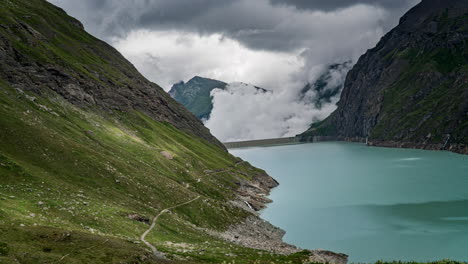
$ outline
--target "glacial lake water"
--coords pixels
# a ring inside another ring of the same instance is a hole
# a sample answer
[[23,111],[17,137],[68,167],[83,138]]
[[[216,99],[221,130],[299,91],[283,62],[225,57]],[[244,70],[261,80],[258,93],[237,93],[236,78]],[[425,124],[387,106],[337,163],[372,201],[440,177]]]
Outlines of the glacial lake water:
[[270,198],[274,200],[262,213],[262,217],[286,231],[285,241],[303,248],[313,249],[320,248],[348,254],[351,262],[373,262],[379,260],[429,261],[444,259],[468,261],[468,156],[445,152],[368,147],[362,144],[339,142],[324,142],[320,143],[237,149],[231,149],[230,152],[265,170],[279,182],[280,186],[272,191]]

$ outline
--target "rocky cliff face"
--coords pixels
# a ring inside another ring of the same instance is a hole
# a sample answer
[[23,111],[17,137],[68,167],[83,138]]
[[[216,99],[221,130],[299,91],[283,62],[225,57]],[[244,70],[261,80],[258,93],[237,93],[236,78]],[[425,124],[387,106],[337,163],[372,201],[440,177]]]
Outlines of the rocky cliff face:
[[195,135],[212,143],[224,148],[220,142],[212,136],[199,120],[173,99],[157,85],[148,81],[117,51],[107,44],[93,37],[85,32],[80,22],[66,15],[64,11],[55,7],[48,10],[41,16],[37,15],[44,10],[36,10],[39,6],[33,1],[29,3],[30,13],[24,13],[14,2],[2,1],[16,16],[3,15],[0,19],[0,78],[16,88],[26,91],[32,91],[38,94],[58,93],[70,102],[80,107],[95,108],[107,112],[119,111],[126,112],[135,110],[142,111],[158,121],[167,122],[184,131]]
[[366,52],[348,74],[337,110],[325,120],[315,124],[300,136],[304,139],[319,135],[336,136],[342,138],[368,137],[372,144],[378,145],[451,150],[468,154],[468,2],[464,0],[424,0],[402,17],[398,26],[383,37],[376,47]]

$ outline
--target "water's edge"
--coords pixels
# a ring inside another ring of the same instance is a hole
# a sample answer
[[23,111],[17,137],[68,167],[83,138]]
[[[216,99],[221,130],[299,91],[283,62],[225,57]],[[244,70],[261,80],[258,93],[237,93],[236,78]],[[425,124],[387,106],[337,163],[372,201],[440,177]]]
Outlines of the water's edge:
[[[295,146],[289,146],[292,144],[286,144],[288,145],[283,145],[289,152],[287,153],[295,152],[293,151],[296,151],[291,148]],[[436,153],[439,153],[444,152],[437,149],[434,149],[439,151],[433,151],[425,152],[426,154],[435,155],[440,155]],[[416,149],[420,149],[413,146],[400,146],[396,148]],[[250,148],[236,149],[236,151],[240,150],[240,151],[244,150],[255,151],[255,149],[257,149],[257,147]],[[370,146],[374,146],[371,148],[368,149],[378,149],[381,147],[374,144],[368,144]],[[344,140],[341,142],[353,142],[355,141],[349,140]],[[290,243],[297,243],[297,241],[293,242],[290,239],[285,240],[287,241],[289,240]],[[281,226],[287,230],[289,230],[288,228],[285,228],[285,226],[281,224],[279,225]],[[259,146],[258,149],[264,149],[264,146],[260,147]],[[285,172],[283,169],[281,175],[285,173]],[[278,174],[275,176],[280,178],[278,179],[281,179],[281,177],[277,176],[280,174]],[[362,149],[366,149],[367,148],[364,148],[360,143]],[[435,150],[433,149],[427,149],[426,147],[426,150]],[[278,224],[280,223],[275,220],[277,225]],[[266,217],[267,216],[263,215],[262,218]],[[323,245],[325,246],[323,247],[331,247],[329,246]],[[303,145],[304,141],[302,144],[296,144],[299,145]],[[249,162],[252,161],[253,163],[253,160],[248,160]],[[457,218],[457,222],[458,221],[461,219]],[[280,145],[274,145],[274,147],[278,146]],[[316,244],[314,246],[321,246]],[[253,164],[256,166],[257,166],[257,164]],[[271,198],[271,196],[267,196],[270,198]],[[277,199],[278,199],[278,197],[274,198]],[[334,143],[338,143],[340,142],[336,142]],[[367,152],[365,150],[363,151]],[[361,142],[363,141],[358,141]],[[334,142],[329,142],[332,143]],[[423,149],[425,148],[420,148]],[[408,152],[411,153],[413,152]],[[283,180],[284,182],[284,177]],[[349,253],[351,252],[346,252]],[[296,145],[295,143],[294,145]],[[270,147],[269,145],[268,147]],[[454,150],[453,152],[455,152]],[[421,153],[423,153],[422,151]],[[306,155],[305,157],[307,157]],[[269,169],[271,169],[270,167]],[[275,202],[277,202],[276,200]],[[289,235],[289,231],[288,232]],[[301,244],[300,242],[299,244]],[[433,154],[430,154],[431,153]],[[281,204],[281,201],[280,202]],[[297,215],[296,216],[297,218]],[[268,217],[267,218],[268,220]]]
[[283,239],[286,231],[272,224],[268,221],[260,217],[259,212],[267,207],[267,205],[273,201],[267,197],[273,189],[279,186],[279,183],[272,177],[266,173],[259,173],[250,181],[241,182],[235,199],[230,202],[245,210],[249,211],[253,214],[248,217],[241,223],[231,226],[224,232],[215,232],[211,230],[204,230],[227,241],[251,248],[269,251],[274,253],[287,255],[302,251],[307,251],[309,256],[305,263],[317,263],[346,264],[348,261],[348,255],[341,253],[336,253],[331,251],[314,249],[315,250],[303,249],[287,243]]
[[266,147],[297,144],[302,144],[322,142],[344,142],[365,143],[369,146],[393,148],[415,149],[439,151],[448,151],[460,154],[468,155],[468,145],[457,143],[450,143],[448,139],[443,143],[432,143],[422,142],[424,143],[412,142],[386,141],[376,140],[368,140],[367,138],[359,137],[345,137],[323,136],[304,137],[296,136],[297,137],[275,138],[269,139],[253,140],[223,143],[227,149],[241,149],[251,147]]

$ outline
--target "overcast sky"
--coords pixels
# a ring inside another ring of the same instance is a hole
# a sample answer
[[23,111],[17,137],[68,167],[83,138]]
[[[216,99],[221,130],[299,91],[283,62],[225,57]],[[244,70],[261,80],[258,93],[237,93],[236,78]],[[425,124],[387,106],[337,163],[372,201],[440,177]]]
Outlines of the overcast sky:
[[[82,21],[87,31],[113,45],[126,57],[149,79],[157,83],[168,91],[174,82],[185,81],[196,75],[231,82],[239,81],[249,83],[272,90],[276,95],[290,98],[308,82],[313,83],[329,64],[350,61],[355,63],[358,57],[368,49],[373,47],[383,35],[397,24],[400,17],[421,0],[79,0],[49,0],[53,3],[63,8],[71,15]],[[269,134],[249,133],[251,138],[291,135],[300,132],[309,125],[313,116],[307,115],[300,116],[302,112],[314,112],[298,107],[295,118],[302,120],[293,128],[275,130]],[[262,111],[278,112],[270,107],[287,108],[292,101],[264,99],[271,102],[269,108],[263,105]],[[282,119],[267,118],[268,122],[282,122]],[[211,122],[211,129],[215,131],[218,124]],[[230,117],[225,113],[220,113],[216,116]],[[214,134],[223,140],[229,138]],[[234,95],[237,88],[228,93]],[[232,119],[244,119],[239,115]],[[242,95],[236,98],[243,101]]]

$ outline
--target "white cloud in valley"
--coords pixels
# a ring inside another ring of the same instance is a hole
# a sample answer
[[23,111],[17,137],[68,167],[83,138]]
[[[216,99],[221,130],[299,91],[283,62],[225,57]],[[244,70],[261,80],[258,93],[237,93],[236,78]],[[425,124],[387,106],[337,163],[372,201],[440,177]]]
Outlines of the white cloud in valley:
[[320,110],[315,109],[312,104],[307,104],[302,101],[298,101],[293,93],[283,90],[275,92],[261,92],[253,86],[239,83],[231,83],[225,90],[215,89],[212,93],[214,97],[213,101],[215,110],[206,124],[214,135],[218,135],[219,139],[225,142],[249,139],[260,139],[293,136],[307,128],[312,120],[316,118],[321,119],[326,117],[334,108],[334,104],[328,104],[324,109]]

